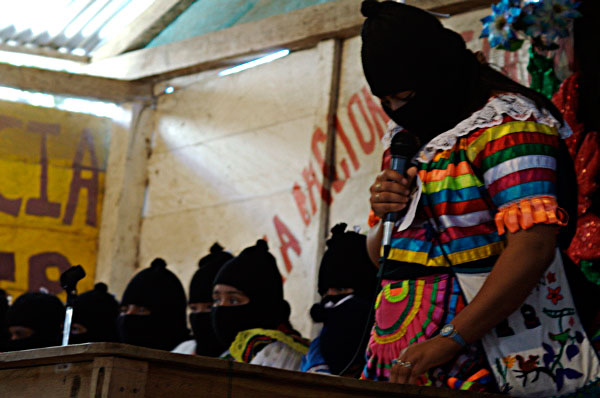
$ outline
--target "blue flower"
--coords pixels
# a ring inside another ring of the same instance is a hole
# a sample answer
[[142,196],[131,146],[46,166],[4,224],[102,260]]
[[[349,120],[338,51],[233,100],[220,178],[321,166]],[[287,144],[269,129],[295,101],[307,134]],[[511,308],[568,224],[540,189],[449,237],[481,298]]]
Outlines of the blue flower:
[[501,0],[500,2],[492,6],[492,15],[486,17],[481,20],[484,26],[482,33],[479,38],[488,38],[491,47],[501,47],[506,49],[510,49],[514,43],[518,41],[517,35],[513,25],[517,20],[521,14],[520,1],[516,0]]
[[545,46],[555,42],[559,38],[568,36],[570,23],[573,19],[581,16],[580,12],[575,9],[581,4],[573,0],[555,0],[533,1],[529,0],[524,7],[524,16],[523,21],[527,26],[525,33],[535,39],[539,39]]

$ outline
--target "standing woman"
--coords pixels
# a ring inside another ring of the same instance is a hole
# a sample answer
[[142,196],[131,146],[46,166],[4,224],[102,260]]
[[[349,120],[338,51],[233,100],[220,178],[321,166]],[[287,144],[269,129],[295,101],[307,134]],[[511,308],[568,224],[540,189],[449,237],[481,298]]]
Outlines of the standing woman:
[[384,155],[383,169],[371,187],[372,228],[366,244],[374,263],[380,255],[382,231],[380,217],[395,210],[409,218],[408,205],[416,206],[416,215],[394,229],[390,254],[386,260],[381,292],[376,302],[376,319],[367,351],[367,362],[362,378],[483,391],[496,389],[516,395],[547,396],[599,389],[600,365],[582,323],[585,314],[575,305],[557,246],[568,241],[568,213],[559,206],[570,208],[564,194],[573,194],[577,190],[565,184],[570,166],[565,163],[563,139],[571,133],[557,109],[542,96],[480,63],[459,35],[443,27],[436,18],[421,9],[394,2],[363,1],[362,12],[367,18],[362,28],[362,59],[365,76],[374,95],[380,98],[383,108],[397,126],[388,132],[387,143],[394,134],[415,134],[422,145],[405,176],[389,169],[389,148]]

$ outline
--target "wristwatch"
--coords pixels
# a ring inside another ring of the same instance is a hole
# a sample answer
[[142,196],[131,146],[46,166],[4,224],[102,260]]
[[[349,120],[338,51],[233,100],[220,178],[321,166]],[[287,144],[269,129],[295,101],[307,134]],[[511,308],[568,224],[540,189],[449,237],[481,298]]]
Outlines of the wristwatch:
[[447,337],[452,339],[456,342],[463,347],[467,346],[465,341],[462,337],[455,329],[454,325],[450,324],[447,324],[441,328],[440,335],[443,337]]

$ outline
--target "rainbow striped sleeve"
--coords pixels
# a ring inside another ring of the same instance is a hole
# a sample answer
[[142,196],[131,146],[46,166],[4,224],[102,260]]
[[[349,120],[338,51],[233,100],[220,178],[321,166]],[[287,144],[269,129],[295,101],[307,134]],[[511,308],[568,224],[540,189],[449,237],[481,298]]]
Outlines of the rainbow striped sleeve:
[[556,196],[556,159],[558,151],[559,135],[555,128],[532,121],[516,121],[509,118],[509,121],[497,126],[481,130],[470,137],[467,153],[469,159],[479,170],[484,179],[484,183],[493,202],[499,209],[524,199],[543,196]]
[[507,117],[501,125],[479,130],[469,137],[467,155],[472,164],[477,168],[492,201],[499,211],[495,218],[499,233],[503,234],[505,228],[512,232],[530,227],[537,223],[550,223],[564,225],[562,214],[556,215],[559,211],[556,199],[556,175],[557,157],[560,137],[556,128],[530,120],[520,121]]

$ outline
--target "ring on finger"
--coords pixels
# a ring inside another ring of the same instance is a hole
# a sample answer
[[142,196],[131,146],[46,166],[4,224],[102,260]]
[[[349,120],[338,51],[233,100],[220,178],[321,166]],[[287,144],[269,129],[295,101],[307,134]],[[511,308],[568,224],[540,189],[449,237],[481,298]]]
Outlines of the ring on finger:
[[391,360],[392,365],[399,365],[407,368],[411,368],[413,366],[411,362],[409,361],[402,361],[402,360],[398,358]]
[[379,199],[380,195],[380,193],[376,193],[375,195],[375,199]]
[[375,190],[379,190],[381,187],[381,183],[377,183],[375,186]]

